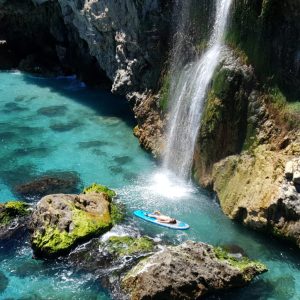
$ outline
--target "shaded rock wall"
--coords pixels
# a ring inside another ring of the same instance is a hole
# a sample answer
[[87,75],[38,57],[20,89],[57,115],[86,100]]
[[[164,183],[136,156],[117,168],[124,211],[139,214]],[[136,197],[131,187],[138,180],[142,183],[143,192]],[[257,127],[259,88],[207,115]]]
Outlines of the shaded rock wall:
[[250,113],[250,100],[256,83],[253,68],[243,63],[240,58],[228,49],[224,49],[223,54],[223,60],[219,68],[215,73],[204,111],[195,153],[194,176],[203,186],[211,186],[211,172],[213,164],[226,156],[238,153],[242,150],[247,133],[247,120]]
[[4,42],[0,46],[0,69],[18,68],[25,71],[44,74],[53,75],[73,74],[77,73],[81,79],[91,83],[96,83],[107,79],[104,73],[99,67],[95,59],[89,55],[88,47],[86,43],[80,39],[77,32],[64,24],[59,4],[55,1],[44,1],[41,5],[36,2],[28,0],[23,1],[17,0],[0,2],[0,40]]
[[65,23],[75,27],[82,39],[86,41],[91,55],[96,58],[100,66],[106,73],[113,83],[112,91],[118,93],[125,95],[131,92],[139,91],[151,88],[156,88],[160,73],[161,67],[165,60],[165,50],[167,46],[168,38],[168,25],[170,21],[169,9],[170,1],[154,1],[150,0],[142,1],[131,0],[121,1],[73,1],[59,0],[64,20]]
[[228,43],[243,50],[249,58],[250,62],[254,65],[257,73],[261,79],[271,79],[274,84],[277,84],[293,97],[294,99],[299,98],[300,94],[300,20],[300,4],[298,0],[289,0],[285,1],[277,0],[235,0],[233,6],[233,14],[229,32],[227,38]]

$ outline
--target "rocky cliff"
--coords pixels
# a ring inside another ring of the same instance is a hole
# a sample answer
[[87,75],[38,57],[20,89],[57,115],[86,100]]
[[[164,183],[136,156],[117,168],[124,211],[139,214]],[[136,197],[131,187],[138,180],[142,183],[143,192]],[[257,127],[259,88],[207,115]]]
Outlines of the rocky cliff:
[[[227,47],[223,52],[222,61],[214,76],[205,107],[194,158],[194,177],[199,183],[216,191],[222,208],[227,215],[252,227],[271,231],[276,234],[285,236],[299,243],[299,193],[298,171],[300,110],[299,106],[300,66],[300,5],[298,0],[254,0],[234,0],[232,14],[226,38]],[[52,1],[46,0],[0,0],[0,68],[18,67],[24,70],[43,73],[58,74],[76,73],[81,78],[90,83],[104,84],[114,92],[126,96],[131,103],[137,122],[134,132],[143,146],[157,156],[161,154],[164,144],[164,131],[167,119],[168,79],[167,64],[171,31],[173,1],[151,0],[98,1],[76,0],[71,1],[63,0]],[[189,14],[189,30],[193,38],[188,38],[185,61],[192,60],[205,48],[210,27],[214,5],[212,1],[191,1],[193,9]],[[285,172],[286,165],[293,165],[292,171]]]
[[17,68],[30,72],[54,75],[61,74],[76,74],[83,80],[89,83],[104,86],[111,89],[113,93],[125,95],[133,107],[137,120],[138,126],[135,132],[147,149],[154,149],[162,134],[163,123],[158,101],[156,95],[161,84],[160,79],[163,67],[167,59],[169,35],[172,7],[172,1],[152,0],[141,1],[137,0],[115,1],[90,1],[76,0],[72,1],[60,0],[56,1],[38,0],[15,0],[9,1],[1,0],[0,5],[0,69]]
[[229,27],[227,39],[228,48],[224,50],[222,62],[215,74],[205,107],[195,153],[194,176],[202,185],[212,188],[217,194],[223,211],[231,218],[239,221],[252,228],[271,232],[276,235],[287,238],[299,246],[300,229],[299,224],[300,216],[299,211],[300,199],[298,177],[298,166],[300,139],[300,113],[298,100],[299,94],[299,17],[300,3],[295,1],[234,1],[232,21]]

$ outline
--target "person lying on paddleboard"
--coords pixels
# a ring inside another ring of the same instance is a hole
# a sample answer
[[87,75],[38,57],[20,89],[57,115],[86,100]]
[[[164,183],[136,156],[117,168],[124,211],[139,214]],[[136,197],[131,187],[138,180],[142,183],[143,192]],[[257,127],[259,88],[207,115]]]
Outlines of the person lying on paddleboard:
[[176,224],[176,219],[170,217],[165,215],[163,215],[158,211],[156,211],[151,214],[147,214],[147,216],[154,218],[159,222],[161,223]]

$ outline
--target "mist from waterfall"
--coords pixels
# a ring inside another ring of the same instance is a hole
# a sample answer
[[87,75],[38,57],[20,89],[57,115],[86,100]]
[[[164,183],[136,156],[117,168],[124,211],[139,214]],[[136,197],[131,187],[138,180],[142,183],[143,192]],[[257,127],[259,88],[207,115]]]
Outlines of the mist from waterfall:
[[179,55],[184,55],[184,48],[188,47],[189,39],[185,41],[188,36],[187,32],[189,12],[191,8],[190,1],[185,1],[182,5],[182,12],[178,20],[180,23],[174,39],[173,56],[171,70],[171,83],[169,97],[170,102],[172,106],[170,112],[167,137],[167,143],[164,155],[163,167],[171,171],[181,178],[187,179],[190,177],[195,145],[200,125],[204,105],[208,88],[215,70],[219,62],[220,54],[223,44],[224,35],[232,1],[233,0],[216,0],[215,9],[216,9],[214,26],[206,49],[198,61],[188,64],[184,66],[184,59]]

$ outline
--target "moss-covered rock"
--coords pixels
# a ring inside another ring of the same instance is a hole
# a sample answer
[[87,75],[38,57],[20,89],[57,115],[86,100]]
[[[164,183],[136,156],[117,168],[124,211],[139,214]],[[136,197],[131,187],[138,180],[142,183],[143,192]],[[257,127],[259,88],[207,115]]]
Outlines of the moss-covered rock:
[[22,217],[27,215],[30,213],[28,209],[29,209],[29,205],[27,203],[20,201],[10,201],[3,204],[0,204],[0,226],[2,225],[6,225],[8,224],[16,218],[18,217]]
[[108,243],[108,251],[119,256],[131,255],[139,253],[145,253],[153,251],[154,247],[154,241],[147,237],[133,238],[135,237],[125,236],[113,236],[109,238]]
[[121,203],[113,201],[110,204],[110,212],[113,226],[114,225],[120,223],[125,219],[125,206]]
[[249,97],[254,84],[254,76],[251,67],[244,65],[238,56],[229,49],[223,52],[224,59],[214,76],[212,86],[205,105],[201,122],[198,140],[196,147],[195,160],[195,177],[203,186],[211,186],[211,172],[214,163],[227,156],[238,153],[242,150],[247,130]]
[[205,294],[230,288],[243,286],[251,281],[255,276],[267,271],[266,267],[263,264],[244,259],[243,262],[238,263],[228,258],[228,254],[222,253],[211,246],[206,244],[188,241],[178,246],[167,247],[156,253],[142,260],[123,277],[122,282],[122,287],[129,295],[129,299],[199,299]]
[[113,224],[112,218],[110,212],[110,203],[104,193],[89,193],[78,195],[67,195],[63,194],[49,195],[42,198],[33,214],[31,224],[32,235],[31,239],[33,250],[37,256],[49,257],[58,255],[66,252],[76,245],[80,242],[89,238],[95,235],[101,234],[109,230]]
[[159,106],[161,110],[165,113],[168,111],[170,92],[171,82],[171,78],[169,74],[164,76],[162,86],[160,90],[159,102]]
[[220,261],[223,261],[227,263],[234,268],[236,268],[243,272],[243,275],[246,283],[252,280],[252,277],[248,274],[247,270],[252,269],[254,269],[261,273],[267,271],[267,267],[262,263],[258,261],[250,260],[248,257],[242,256],[238,258],[228,252],[224,249],[220,247],[214,247],[213,249],[216,256]]
[[89,186],[85,188],[84,188],[83,192],[84,194],[95,193],[103,193],[109,196],[111,199],[117,195],[116,192],[103,185],[95,183],[94,183]]
[[[12,237],[16,233],[20,232],[21,229],[25,229],[27,227],[29,216],[31,213],[30,207],[27,203],[20,201],[9,201],[0,205],[0,239],[4,239]],[[10,226],[13,222],[14,226]]]

